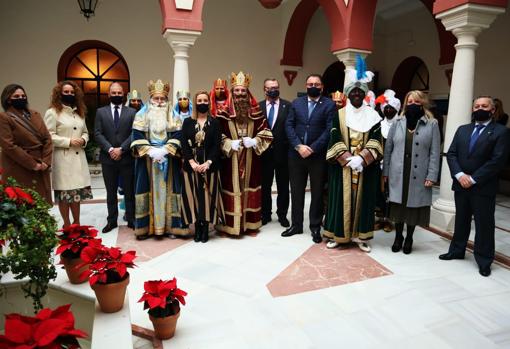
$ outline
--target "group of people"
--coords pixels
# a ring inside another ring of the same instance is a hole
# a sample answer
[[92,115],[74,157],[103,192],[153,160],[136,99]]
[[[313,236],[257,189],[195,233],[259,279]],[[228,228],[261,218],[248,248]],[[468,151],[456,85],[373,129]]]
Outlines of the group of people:
[[[376,99],[367,86],[374,74],[367,71],[346,71],[347,83],[343,91],[332,94],[331,99],[324,95],[321,75],[311,74],[305,80],[306,94],[290,102],[280,98],[279,82],[271,77],[264,81],[265,100],[258,102],[249,90],[251,76],[242,72],[230,75],[230,90],[226,80],[216,79],[211,91],[200,90],[192,97],[188,91],[176,91],[176,106],[169,103],[170,85],[159,80],[148,82],[149,99],[145,104],[137,90],[126,95],[120,83],[112,83],[109,90],[110,104],[97,109],[93,136],[100,148],[100,159],[107,196],[108,220],[102,231],[107,233],[117,227],[118,213],[117,189],[121,186],[124,194],[125,219],[139,241],[153,237],[194,236],[196,242],[208,242],[210,229],[232,236],[255,233],[272,219],[272,185],[275,177],[277,190],[276,212],[284,238],[303,233],[306,185],[310,184],[309,226],[313,242],[320,243],[327,238],[327,248],[336,248],[354,242],[362,251],[369,252],[374,232],[376,207],[382,213],[381,222],[394,222],[396,232],[392,252],[412,253],[414,227],[429,225],[433,185],[438,182],[441,148],[440,128],[431,111],[427,93],[411,90],[401,102],[390,89]],[[34,188],[51,203],[50,180],[64,225],[80,224],[80,202],[92,198],[88,166],[84,150],[90,138],[85,121],[86,109],[82,89],[74,81],[61,81],[52,90],[50,106],[44,116],[28,108],[26,92],[20,85],[9,85],[2,91],[1,102],[5,112],[0,114],[0,140],[4,176],[14,176],[20,184]],[[459,127],[447,154],[457,209],[454,235],[449,252],[439,257],[444,260],[463,258],[471,226],[471,216],[475,218],[476,236],[474,253],[482,275],[488,276],[494,256],[494,213],[498,174],[509,155],[508,129],[492,121],[495,110],[494,99],[480,96],[473,103],[473,123]],[[286,218],[291,200],[291,222]]]

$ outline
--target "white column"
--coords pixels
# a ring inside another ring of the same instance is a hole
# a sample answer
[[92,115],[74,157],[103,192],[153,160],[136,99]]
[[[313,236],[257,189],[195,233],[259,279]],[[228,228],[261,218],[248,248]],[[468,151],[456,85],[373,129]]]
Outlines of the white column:
[[[356,63],[356,55],[358,54],[364,59],[372,52],[370,51],[348,48],[342,50],[333,52],[334,55],[343,63],[345,67],[345,71],[350,69],[354,70]],[[344,88],[348,82],[345,78],[344,83]]]
[[[475,53],[477,46],[476,38],[483,29],[488,28],[497,15],[505,11],[501,8],[469,4],[465,4],[439,14],[435,17],[440,19],[447,30],[451,31],[457,37],[456,53],[450,90],[449,108],[446,123],[444,146],[444,152],[447,152],[458,126],[471,122],[472,103],[474,87],[475,61]],[[431,214],[431,226],[442,230],[453,231],[454,227],[455,207],[453,192],[451,188],[452,180],[446,158],[443,157],[440,188],[440,196],[433,204]]]
[[171,29],[167,29],[163,35],[174,52],[174,72],[172,89],[173,101],[174,105],[176,102],[176,91],[183,90],[189,91],[189,78],[188,57],[189,59],[188,51],[193,46],[195,41],[202,32]]

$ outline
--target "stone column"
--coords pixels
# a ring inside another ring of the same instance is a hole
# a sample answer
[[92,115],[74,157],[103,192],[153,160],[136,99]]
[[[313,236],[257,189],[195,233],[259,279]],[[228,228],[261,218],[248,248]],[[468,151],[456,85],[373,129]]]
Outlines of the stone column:
[[176,102],[176,91],[183,90],[189,91],[189,78],[188,57],[189,59],[188,51],[193,46],[196,39],[200,36],[201,32],[197,31],[191,31],[172,29],[167,29],[163,35],[174,52],[174,70],[172,90],[172,98],[174,105]]
[[[471,122],[471,115],[474,86],[475,60],[475,52],[478,45],[476,41],[477,36],[483,29],[488,28],[498,14],[503,13],[504,9],[495,7],[471,4],[465,4],[437,14],[436,18],[440,19],[447,30],[452,32],[457,37],[456,52],[451,83],[448,116],[447,115],[444,144],[444,152],[447,152],[458,126]],[[453,231],[454,226],[455,206],[453,194],[451,190],[452,180],[446,158],[443,157],[439,198],[433,204],[431,214],[431,226],[446,231]]]
[[[356,55],[358,54],[365,59],[371,52],[372,51],[361,50],[349,48],[334,52],[333,53],[338,59],[340,61],[344,64],[345,68],[346,71],[350,69],[355,69],[356,61]],[[347,82],[348,81],[344,80],[344,87],[346,86]]]

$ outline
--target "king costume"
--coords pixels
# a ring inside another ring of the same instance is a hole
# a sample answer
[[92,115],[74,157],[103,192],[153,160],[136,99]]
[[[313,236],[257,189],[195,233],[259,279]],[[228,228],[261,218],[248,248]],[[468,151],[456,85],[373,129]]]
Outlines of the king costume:
[[[161,105],[149,101],[136,115],[134,121],[131,148],[136,159],[135,166],[135,234],[138,238],[154,235],[158,236],[171,235],[189,235],[189,230],[182,221],[181,206],[181,197],[182,183],[180,149],[180,133],[182,126],[182,117],[174,115],[170,103],[166,102]],[[170,86],[158,79],[155,83],[151,80],[148,85],[151,99],[155,95],[168,97]]]

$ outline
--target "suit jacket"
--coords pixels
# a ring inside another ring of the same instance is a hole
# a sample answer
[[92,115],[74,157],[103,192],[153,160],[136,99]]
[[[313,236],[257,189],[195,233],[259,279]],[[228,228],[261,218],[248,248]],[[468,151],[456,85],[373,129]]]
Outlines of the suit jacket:
[[[110,104],[100,108],[97,111],[95,119],[94,135],[96,141],[99,145],[101,150],[100,155],[100,162],[106,164],[123,164],[123,165],[132,163],[134,159],[131,154],[130,150],[132,127],[136,111],[135,109],[126,106],[122,106],[118,128],[115,129],[113,117]],[[120,161],[114,161],[110,156],[108,151],[112,146],[113,148],[122,147],[122,157]]]
[[[447,154],[447,159],[451,175],[453,179],[452,190],[457,191],[471,191],[484,196],[495,196],[497,192],[498,182],[498,175],[507,162],[509,149],[509,130],[505,127],[493,121],[491,121],[485,128],[477,140],[471,153],[469,151],[469,145],[472,133],[475,127],[474,123],[460,126],[457,130]],[[467,189],[462,188],[462,187],[455,177],[458,172],[463,172],[471,176],[477,184]]]
[[[279,107],[276,121],[271,131],[273,135],[273,140],[268,150],[272,150],[274,155],[274,159],[282,160],[287,159],[288,155],[288,144],[289,144],[285,128],[287,117],[292,104],[288,101],[280,98],[279,103]],[[259,106],[267,120],[267,115],[266,100],[259,101]],[[262,156],[269,153],[267,150]],[[268,124],[269,128],[271,126]]]
[[[321,96],[309,118],[308,117],[308,96],[303,96],[295,99],[292,103],[286,122],[286,131],[290,146],[289,151],[289,155],[295,157],[300,157],[295,148],[298,144],[303,144],[310,146],[314,152],[313,156],[320,156],[325,158],[332,121],[336,113],[335,103],[331,99]],[[305,133],[307,133],[307,140],[305,144]]]

